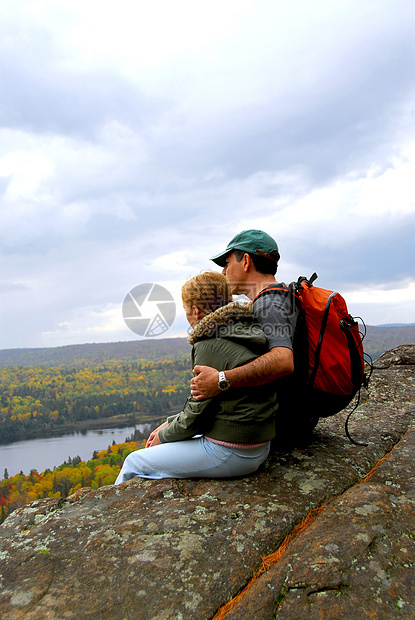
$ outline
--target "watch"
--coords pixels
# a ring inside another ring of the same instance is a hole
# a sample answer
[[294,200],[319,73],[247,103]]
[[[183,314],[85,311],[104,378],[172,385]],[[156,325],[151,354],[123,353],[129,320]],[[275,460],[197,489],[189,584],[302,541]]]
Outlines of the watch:
[[219,371],[219,378],[218,385],[219,389],[223,391],[228,389],[230,387],[230,383],[227,379],[224,371]]

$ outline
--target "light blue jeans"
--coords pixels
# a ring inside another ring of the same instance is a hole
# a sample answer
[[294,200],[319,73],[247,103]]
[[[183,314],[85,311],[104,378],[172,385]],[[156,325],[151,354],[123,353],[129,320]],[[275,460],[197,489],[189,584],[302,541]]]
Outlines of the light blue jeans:
[[183,441],[172,442],[141,449],[133,452],[128,455],[114,484],[117,485],[134,477],[140,477],[150,479],[175,478],[217,478],[243,476],[255,472],[268,456],[270,448],[270,442],[260,447],[246,449],[230,448],[211,442],[202,436]]

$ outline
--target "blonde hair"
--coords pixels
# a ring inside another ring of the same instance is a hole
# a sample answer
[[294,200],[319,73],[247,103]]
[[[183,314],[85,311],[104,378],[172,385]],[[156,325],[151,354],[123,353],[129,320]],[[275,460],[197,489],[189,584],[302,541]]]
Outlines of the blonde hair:
[[184,305],[189,307],[196,306],[205,314],[212,312],[232,301],[232,297],[230,285],[228,279],[222,273],[212,271],[202,273],[192,278],[185,283],[182,288],[182,300]]

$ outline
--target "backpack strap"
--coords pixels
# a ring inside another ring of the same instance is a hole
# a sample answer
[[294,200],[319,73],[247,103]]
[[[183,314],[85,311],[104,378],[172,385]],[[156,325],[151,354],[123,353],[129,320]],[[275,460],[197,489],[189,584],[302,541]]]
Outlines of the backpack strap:
[[331,304],[333,298],[338,292],[332,292],[329,296],[327,300],[324,312],[321,323],[320,332],[315,352],[315,357],[314,366],[310,378],[310,385],[313,387],[319,365],[321,349],[323,340],[323,338],[326,327]]
[[279,285],[277,283],[277,285],[264,289],[258,293],[258,294],[252,301],[256,301],[259,297],[269,293],[279,292],[290,293],[296,297],[299,301],[300,297],[297,294],[295,290],[291,286],[290,284],[287,288],[287,286]]

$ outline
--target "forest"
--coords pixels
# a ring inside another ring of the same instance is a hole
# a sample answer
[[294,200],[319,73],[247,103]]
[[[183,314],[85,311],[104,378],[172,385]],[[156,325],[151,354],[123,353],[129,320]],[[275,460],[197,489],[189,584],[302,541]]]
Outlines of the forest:
[[79,428],[88,421],[99,420],[102,427],[113,417],[127,416],[132,424],[148,420],[149,416],[160,417],[179,411],[189,392],[189,382],[191,375],[189,359],[147,361],[125,363],[91,364],[73,368],[64,366],[51,367],[33,366],[28,367],[8,366],[0,368],[0,443],[7,443],[18,440],[49,436],[53,434]]
[[91,459],[86,462],[76,457],[56,468],[39,473],[35,470],[31,470],[30,475],[25,475],[21,472],[16,475],[9,477],[6,469],[3,479],[0,483],[0,524],[4,521],[7,516],[16,509],[32,501],[45,498],[66,498],[82,487],[89,487],[96,489],[102,486],[113,484],[118,474],[123,461],[130,452],[142,447],[143,442],[130,441],[120,444],[114,443],[105,450],[94,452]]

